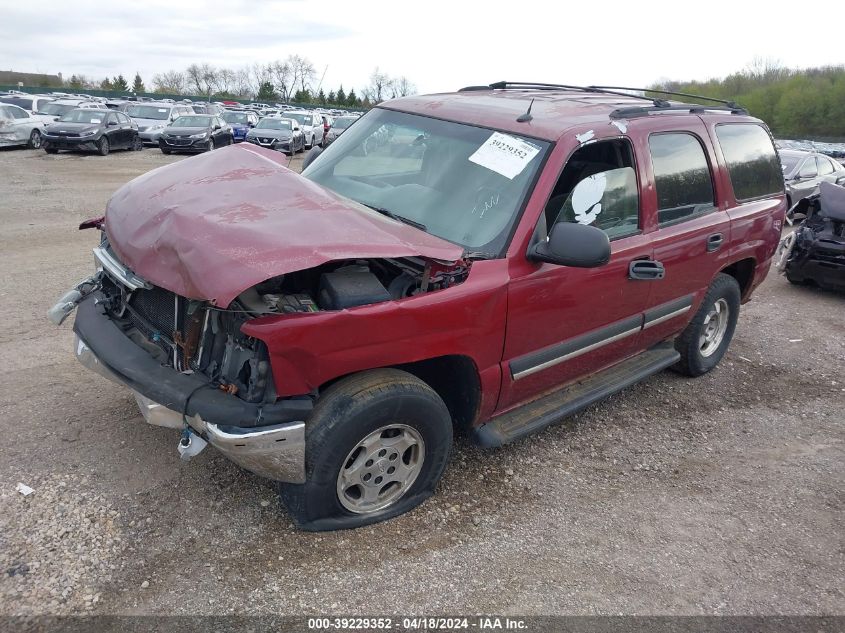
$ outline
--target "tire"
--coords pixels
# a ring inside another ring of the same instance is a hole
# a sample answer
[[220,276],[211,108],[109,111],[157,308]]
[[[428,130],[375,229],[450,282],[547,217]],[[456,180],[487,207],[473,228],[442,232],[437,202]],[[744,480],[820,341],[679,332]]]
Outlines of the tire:
[[164,155],[170,155],[172,151],[171,149],[167,148],[162,145],[159,146],[159,147],[161,151]]
[[[707,373],[718,364],[730,344],[736,325],[739,313],[741,294],[738,282],[729,275],[720,273],[716,277],[707,292],[696,314],[675,342],[675,347],[682,357],[673,368],[681,373],[695,377]],[[713,311],[718,307],[718,312]],[[708,332],[712,335],[709,339]]]
[[[306,424],[306,484],[279,484],[280,497],[301,529],[316,531],[354,528],[382,521],[411,510],[432,495],[449,459],[453,432],[450,415],[442,399],[425,383],[409,373],[393,369],[379,369],[360,373],[341,380],[330,387],[322,394]],[[409,447],[393,449],[391,442],[403,442]],[[404,476],[404,484],[390,479]],[[361,446],[366,439],[370,448]]]
[[108,156],[110,149],[110,144],[108,139],[106,136],[102,136],[100,140],[97,144],[97,153],[101,156]]
[[207,151],[213,151],[215,148],[215,143],[213,137],[209,139],[208,144]]
[[27,145],[28,148],[33,149],[37,149],[41,148],[42,143],[40,130],[34,128],[31,132]]
[[59,150],[57,148],[46,146],[48,147],[44,147],[45,152],[48,154],[57,154]]

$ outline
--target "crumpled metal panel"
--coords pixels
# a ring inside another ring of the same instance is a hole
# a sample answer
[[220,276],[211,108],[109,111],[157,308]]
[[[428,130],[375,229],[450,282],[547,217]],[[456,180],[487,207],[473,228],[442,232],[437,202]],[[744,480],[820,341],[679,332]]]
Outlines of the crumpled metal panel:
[[108,202],[104,227],[111,245],[124,264],[147,281],[186,297],[213,301],[225,307],[241,292],[271,277],[342,259],[419,256],[450,262],[462,257],[463,248],[391,219],[309,181],[284,166],[285,158],[280,154],[253,146],[239,145],[220,149],[156,169],[124,185]]

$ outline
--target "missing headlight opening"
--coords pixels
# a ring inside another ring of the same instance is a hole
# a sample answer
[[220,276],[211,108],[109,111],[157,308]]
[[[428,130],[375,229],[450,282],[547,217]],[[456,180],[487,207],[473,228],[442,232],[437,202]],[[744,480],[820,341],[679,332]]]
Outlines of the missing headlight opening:
[[[470,265],[463,261],[447,264],[416,258],[334,261],[314,268],[273,277],[243,292],[224,309],[210,302],[189,299],[159,287],[131,289],[107,274],[102,275],[101,304],[112,319],[134,343],[144,349],[160,363],[181,372],[200,372],[225,391],[251,403],[272,403],[277,397],[271,377],[269,355],[265,343],[242,333],[241,326],[253,318],[340,310],[412,297],[419,294],[445,289],[464,282]],[[101,246],[109,249],[105,240]]]

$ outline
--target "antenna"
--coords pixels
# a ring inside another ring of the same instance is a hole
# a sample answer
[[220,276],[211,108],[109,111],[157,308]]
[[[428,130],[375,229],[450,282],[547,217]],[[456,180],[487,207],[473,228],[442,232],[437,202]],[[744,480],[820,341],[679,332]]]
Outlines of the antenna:
[[531,110],[534,102],[534,98],[532,98],[527,111],[516,119],[517,122],[528,122],[534,118],[531,114]]

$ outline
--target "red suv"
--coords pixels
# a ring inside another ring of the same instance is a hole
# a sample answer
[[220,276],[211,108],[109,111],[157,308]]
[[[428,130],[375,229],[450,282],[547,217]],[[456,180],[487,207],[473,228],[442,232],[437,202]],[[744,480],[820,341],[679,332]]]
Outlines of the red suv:
[[102,229],[101,243],[94,251],[98,272],[63,297],[50,314],[59,323],[77,306],[75,354],[85,365],[132,389],[148,422],[181,429],[179,452],[187,459],[210,443],[241,466],[278,482],[281,496],[299,525],[309,530],[361,526],[406,512],[431,495],[448,462],[454,432],[468,433],[481,446],[494,447],[516,440],[667,367],[695,377],[715,367],[731,341],[741,305],[765,278],[781,232],[786,203],[780,165],[767,127],[734,104],[690,105],[596,88],[502,83],[451,93],[395,99],[368,112],[325,151],[313,150],[301,175],[288,170],[279,154],[244,144],[168,165],[129,182],[112,197],[102,218],[84,224]]

